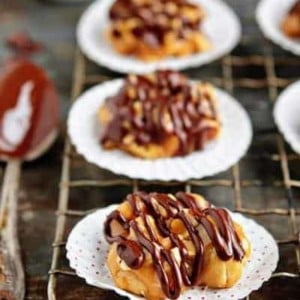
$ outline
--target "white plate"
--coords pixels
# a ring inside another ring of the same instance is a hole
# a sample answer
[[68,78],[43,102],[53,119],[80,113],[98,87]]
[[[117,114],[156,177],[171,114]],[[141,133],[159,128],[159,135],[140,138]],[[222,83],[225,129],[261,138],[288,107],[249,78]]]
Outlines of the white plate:
[[[67,256],[71,266],[76,272],[78,276],[84,278],[88,284],[105,289],[113,290],[119,294],[135,300],[139,299],[143,299],[126,292],[116,287],[114,284],[109,271],[106,265],[106,259],[109,246],[106,241],[103,232],[103,224],[107,216],[112,210],[116,209],[117,205],[113,205],[102,209],[86,217],[75,226],[70,235],[67,242]],[[191,289],[180,296],[179,300],[194,300],[198,299],[205,300],[235,300],[244,298],[253,291],[259,289],[262,284],[269,279],[272,273],[276,268],[278,260],[278,247],[272,236],[261,226],[252,220],[245,217],[239,214],[233,213],[232,216],[234,220],[242,225],[247,236],[251,242],[252,250],[252,254],[243,271],[242,277],[234,287],[227,289],[219,289],[197,288]]]
[[191,1],[204,7],[206,11],[207,16],[201,28],[204,33],[211,42],[213,47],[210,51],[192,55],[182,58],[169,58],[154,62],[146,63],[135,58],[121,55],[114,51],[112,47],[105,37],[105,31],[108,27],[109,23],[108,13],[111,6],[115,0],[99,0],[94,3],[85,11],[80,20],[77,29],[77,37],[78,43],[83,53],[90,59],[96,63],[118,72],[125,73],[144,73],[151,72],[158,69],[164,69],[168,68],[178,70],[198,66],[209,63],[217,59],[230,52],[236,46],[240,39],[241,29],[240,23],[237,17],[231,9],[222,0],[197,0]]
[[137,158],[119,150],[108,151],[103,149],[100,144],[100,126],[97,115],[99,109],[107,97],[116,94],[124,81],[122,80],[113,80],[96,86],[82,94],[72,107],[68,119],[68,132],[72,142],[75,146],[77,151],[84,156],[87,161],[109,170],[117,174],[139,179],[152,180],[161,180],[165,181],[174,180],[184,181],[193,178],[201,178],[205,176],[210,176],[225,170],[234,164],[244,155],[248,148],[252,138],[252,129],[250,120],[246,112],[240,104],[231,96],[220,89],[216,89],[216,97],[219,104],[219,108],[222,125],[221,134],[218,140],[201,151],[196,151],[189,155],[183,157],[167,158],[152,160],[148,160]]
[[300,154],[300,79],[286,88],[279,96],[275,104],[274,111],[274,118],[277,125],[280,131],[283,135],[285,139],[291,146],[294,151]]
[[256,18],[259,25],[261,29],[265,36],[281,47],[297,55],[300,55],[300,40],[288,38],[282,31],[280,27],[283,19],[289,11],[292,6],[297,0],[262,0],[257,7],[256,14]]

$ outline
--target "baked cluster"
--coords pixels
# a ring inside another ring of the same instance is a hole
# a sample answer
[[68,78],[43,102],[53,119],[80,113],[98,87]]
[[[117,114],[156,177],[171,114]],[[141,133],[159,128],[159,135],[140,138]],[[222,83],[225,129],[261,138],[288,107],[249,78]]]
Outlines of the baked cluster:
[[172,56],[178,57],[208,50],[210,46],[209,42],[201,32],[200,27],[205,15],[203,9],[197,5],[185,0],[177,0],[173,1],[167,0],[116,0],[109,11],[110,25],[108,31],[108,38],[117,52],[126,55],[132,55],[144,61],[154,61],[165,57]]
[[300,38],[300,1],[296,1],[296,2],[292,7],[289,12],[285,17],[282,23],[282,29],[284,33],[288,36],[292,38]]
[[183,291],[193,286],[206,286],[212,288],[227,288],[233,286],[240,278],[245,264],[250,255],[251,249],[249,242],[245,235],[241,226],[233,221],[228,211],[223,208],[216,208],[206,201],[200,195],[189,193],[179,192],[175,195],[169,194],[137,192],[129,195],[121,205],[107,217],[105,224],[105,234],[107,241],[111,244],[107,260],[108,266],[116,285],[121,288],[137,295],[144,296],[147,300],[177,299]]
[[181,156],[203,148],[208,142],[218,138],[221,126],[218,115],[213,86],[206,83],[192,83],[182,74],[176,71],[156,71],[158,72],[146,75],[129,75],[116,95],[108,98],[100,109],[99,116],[102,130],[101,135],[101,144],[106,149],[120,149],[138,157],[151,159],[165,157]]

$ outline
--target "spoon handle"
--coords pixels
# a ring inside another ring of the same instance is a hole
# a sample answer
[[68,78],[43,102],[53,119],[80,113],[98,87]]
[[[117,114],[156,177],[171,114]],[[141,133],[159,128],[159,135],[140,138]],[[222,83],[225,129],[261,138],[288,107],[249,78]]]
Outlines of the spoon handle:
[[9,160],[6,166],[2,188],[0,210],[1,237],[0,246],[0,299],[4,298],[5,299],[20,300],[24,299],[25,291],[25,278],[21,255],[17,226],[18,220],[18,196],[22,161],[17,159],[13,160]]

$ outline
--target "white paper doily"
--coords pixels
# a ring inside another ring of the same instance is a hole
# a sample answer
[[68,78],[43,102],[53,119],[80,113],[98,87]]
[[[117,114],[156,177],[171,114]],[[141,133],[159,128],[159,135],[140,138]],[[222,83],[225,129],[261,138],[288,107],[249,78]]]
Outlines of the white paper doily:
[[182,58],[171,58],[165,59],[155,62],[146,63],[135,58],[121,55],[117,53],[106,39],[105,32],[109,23],[108,12],[114,0],[99,0],[94,3],[85,11],[80,20],[77,29],[77,38],[80,48],[87,57],[96,63],[118,72],[125,73],[147,73],[159,69],[174,69],[178,70],[203,65],[217,59],[230,52],[236,46],[239,41],[241,33],[241,28],[239,20],[232,10],[221,0],[193,0],[192,2],[202,5],[207,13],[207,17],[200,28],[212,43],[212,50]]
[[[77,275],[85,279],[88,284],[101,288],[113,290],[119,294],[129,297],[129,299],[144,299],[137,297],[118,288],[114,284],[109,271],[106,265],[106,259],[109,246],[104,238],[103,229],[103,224],[107,216],[112,210],[116,209],[117,205],[111,205],[111,206],[101,209],[86,217],[75,226],[70,235],[67,242],[67,255],[71,267],[76,270]],[[251,242],[252,252],[251,256],[244,269],[242,277],[234,287],[227,289],[192,288],[179,297],[180,300],[190,300],[194,299],[209,300],[235,300],[243,298],[253,291],[259,289],[262,284],[269,279],[272,273],[275,269],[279,258],[277,245],[272,236],[261,226],[252,220],[245,217],[239,214],[232,213],[233,219],[242,225],[247,236]]]
[[280,0],[282,1],[274,0],[262,0],[257,7],[256,14],[256,18],[259,25],[261,29],[265,36],[281,47],[297,55],[300,55],[300,40],[288,38],[282,31],[280,27],[283,19],[289,11],[292,6],[297,0]]
[[221,133],[219,139],[201,151],[196,151],[189,155],[183,157],[167,158],[152,160],[148,160],[137,158],[119,150],[115,150],[111,151],[103,149],[100,144],[100,126],[97,115],[101,105],[108,96],[112,96],[118,91],[124,80],[113,80],[96,86],[82,94],[72,107],[68,119],[68,132],[72,142],[75,146],[78,153],[82,154],[86,160],[108,170],[120,175],[124,175],[133,178],[149,180],[161,180],[165,181],[172,180],[184,181],[193,178],[201,178],[205,176],[210,176],[225,170],[234,164],[244,155],[248,148],[252,137],[252,129],[250,120],[246,112],[238,102],[228,94],[219,89],[216,89],[216,96],[219,106],[220,116],[222,124]]
[[292,148],[295,152],[300,153],[300,91],[300,79],[286,88],[279,96],[275,104],[274,111],[274,116],[275,122],[286,141],[290,144]]

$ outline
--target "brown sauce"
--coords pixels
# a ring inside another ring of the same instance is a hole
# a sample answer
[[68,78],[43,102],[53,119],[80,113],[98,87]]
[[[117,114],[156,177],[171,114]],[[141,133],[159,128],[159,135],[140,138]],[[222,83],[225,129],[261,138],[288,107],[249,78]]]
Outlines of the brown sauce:
[[[0,76],[0,138],[1,142],[0,149],[0,155],[18,158],[22,158],[39,146],[46,136],[58,125],[59,111],[59,106],[57,94],[54,85],[47,77],[44,71],[39,67],[25,59],[21,59],[16,58],[13,62],[9,62],[1,71]],[[20,138],[13,140],[12,134]]]

